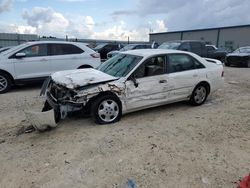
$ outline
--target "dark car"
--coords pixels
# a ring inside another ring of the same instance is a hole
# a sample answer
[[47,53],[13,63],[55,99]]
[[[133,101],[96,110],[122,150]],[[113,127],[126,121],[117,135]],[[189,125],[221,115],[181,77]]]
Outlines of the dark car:
[[110,58],[116,55],[120,52],[131,50],[140,49],[151,49],[152,47],[152,45],[150,44],[131,44],[127,45],[118,51],[117,50],[109,52],[107,55],[108,58]]
[[204,41],[194,40],[180,40],[178,41],[174,41],[166,42],[162,44],[157,48],[162,49],[170,49],[186,51],[194,53],[202,57],[209,58],[217,59],[224,62],[225,57],[227,53],[226,51],[220,50],[215,47],[216,46],[210,45],[206,45]]
[[217,59],[223,62],[225,62],[225,59],[228,52],[225,50],[221,48],[217,48],[216,46],[212,45],[206,45],[207,51],[207,57],[210,58]]
[[234,65],[235,66],[240,66],[249,67],[250,69],[250,46],[246,47],[242,47],[236,50],[232,53],[231,53],[226,56],[226,60],[225,65],[228,66]]
[[100,54],[101,60],[103,60],[107,59],[107,53],[111,52],[109,51],[120,50],[123,46],[120,44],[104,43],[102,44],[100,44],[93,49]]
[[205,45],[205,42],[201,41],[191,40],[180,40],[178,41],[172,41],[166,42],[162,44],[157,48],[160,49],[167,49],[180,50],[185,51],[192,52],[202,57],[207,57],[207,49]]

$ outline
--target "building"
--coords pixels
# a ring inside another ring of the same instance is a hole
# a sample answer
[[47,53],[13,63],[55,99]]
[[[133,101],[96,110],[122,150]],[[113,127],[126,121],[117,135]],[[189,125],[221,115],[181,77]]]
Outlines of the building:
[[40,38],[36,35],[30,34],[24,34],[8,33],[0,33],[0,48],[2,47],[11,46],[15,46],[21,44],[25,42],[31,41],[35,41],[39,39]]
[[175,31],[171,32],[155,33],[151,33],[150,36],[150,41],[154,41],[160,44],[164,42],[176,40],[200,40],[204,41],[208,44],[212,44],[215,45],[220,48],[224,48],[233,50],[239,47],[246,46],[250,46],[250,25],[238,25],[240,26],[220,27],[216,28],[200,29],[193,30]]
[[99,44],[102,43],[118,43],[125,45],[129,43],[145,43],[147,42],[139,41],[127,41],[109,40],[91,39],[84,39],[68,38],[66,35],[66,38],[59,38],[48,36],[50,37],[43,36],[41,37],[37,35],[31,34],[25,34],[7,33],[0,33],[0,47],[15,46],[21,44],[25,42],[34,41],[53,41],[51,40],[58,41],[63,41],[67,40],[68,41],[79,42],[88,43],[90,47],[94,47]]

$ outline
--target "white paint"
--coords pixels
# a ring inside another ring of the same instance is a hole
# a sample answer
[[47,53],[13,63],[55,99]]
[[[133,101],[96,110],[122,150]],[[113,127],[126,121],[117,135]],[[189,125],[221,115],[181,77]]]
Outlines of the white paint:
[[[14,79],[26,79],[31,78],[46,77],[50,75],[54,72],[64,70],[69,70],[76,69],[83,65],[88,65],[95,68],[100,65],[100,58],[94,58],[90,56],[96,52],[89,48],[84,44],[72,42],[56,41],[37,41],[35,42],[29,42],[12,48],[0,54],[0,69],[4,70],[11,74]],[[76,46],[84,51],[84,53],[78,54],[72,54],[49,56],[24,57],[22,58],[9,58],[28,47],[35,45],[42,44],[54,44],[52,43],[61,44],[70,44]]]
[[117,79],[118,78],[109,75],[100,71],[94,69],[88,68],[90,69],[84,69],[74,70],[55,72],[57,73],[52,74],[52,80],[59,84],[64,86],[70,89],[74,89],[77,87],[84,86],[101,82],[103,82]]

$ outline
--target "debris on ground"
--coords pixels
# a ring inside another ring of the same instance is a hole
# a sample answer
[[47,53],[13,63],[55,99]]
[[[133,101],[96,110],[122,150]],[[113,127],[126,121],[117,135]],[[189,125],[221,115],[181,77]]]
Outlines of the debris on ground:
[[249,175],[242,179],[238,187],[239,188],[250,188],[250,173]]
[[136,187],[136,182],[134,180],[130,179],[128,179],[127,184],[128,188],[136,188],[137,186]]
[[54,111],[53,109],[45,112],[39,112],[25,111],[26,118],[29,123],[36,129],[39,131],[44,131],[48,129],[49,128],[53,128],[57,126],[55,119]]

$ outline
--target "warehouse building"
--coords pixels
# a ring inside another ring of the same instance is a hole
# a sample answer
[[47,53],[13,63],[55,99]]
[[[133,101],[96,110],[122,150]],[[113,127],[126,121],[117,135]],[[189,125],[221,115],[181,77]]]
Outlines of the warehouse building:
[[222,27],[214,28],[202,29],[190,30],[178,31],[159,33],[151,33],[150,36],[150,41],[154,41],[160,44],[164,42],[176,40],[201,40],[207,43],[207,44],[211,44],[215,45],[220,48],[230,49],[231,50],[235,49],[239,47],[248,46],[250,46],[250,25],[240,25],[238,26]]
[[0,48],[2,47],[11,46],[15,46],[21,44],[25,42],[31,41],[35,41],[38,40],[38,36],[37,35],[29,34],[24,34],[8,33],[0,33]]
[[48,36],[50,37],[43,36],[41,37],[37,35],[33,34],[26,34],[8,33],[0,33],[0,48],[3,47],[12,46],[16,46],[25,42],[34,41],[67,41],[80,42],[87,43],[90,45],[88,46],[94,47],[99,44],[104,43],[116,43],[125,45],[129,43],[129,44],[136,43],[146,43],[142,41],[127,41],[109,40],[91,39],[84,39],[68,38],[66,35],[66,38],[59,38]]

